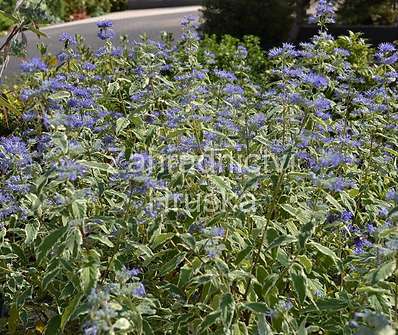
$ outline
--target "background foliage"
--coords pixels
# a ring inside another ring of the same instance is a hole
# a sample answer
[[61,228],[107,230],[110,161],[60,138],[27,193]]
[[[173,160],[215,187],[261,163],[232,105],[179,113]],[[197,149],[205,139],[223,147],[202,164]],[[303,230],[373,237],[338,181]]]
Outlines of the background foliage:
[[397,24],[398,14],[398,2],[394,0],[352,0],[348,1],[344,1],[338,11],[338,21],[347,24],[357,24],[370,25],[374,24],[379,25],[388,25]]
[[[44,14],[37,23],[49,23],[61,20],[63,21],[67,21],[71,20],[72,15],[77,12],[84,11],[90,16],[97,16],[112,11],[118,11],[127,9],[127,0],[45,0],[41,2],[41,9]],[[16,2],[15,0],[0,0],[0,10],[4,11],[8,13],[12,13]],[[0,31],[8,29],[12,24],[12,21],[0,15]],[[35,8],[39,0],[25,0],[24,4],[31,8]]]
[[[207,33],[220,35],[227,34],[240,38],[246,35],[255,35],[260,37],[264,46],[268,47],[288,40],[293,28],[294,19],[298,20],[297,24],[307,23],[306,11],[309,7],[315,1],[305,0],[204,0],[205,7],[204,16],[206,20],[204,29]],[[337,13],[337,22],[345,25],[358,24],[370,25],[375,24],[384,24],[389,25],[397,23],[398,10],[398,6],[395,0],[339,0],[334,2],[339,9]]]
[[205,8],[204,13],[205,22],[204,31],[207,33],[213,33],[218,35],[229,34],[236,37],[241,38],[246,35],[253,35],[261,37],[264,43],[269,46],[287,39],[289,31],[293,21],[292,15],[294,11],[293,1],[289,0],[267,0],[263,1],[253,0],[244,1],[236,0],[205,0],[204,3]]

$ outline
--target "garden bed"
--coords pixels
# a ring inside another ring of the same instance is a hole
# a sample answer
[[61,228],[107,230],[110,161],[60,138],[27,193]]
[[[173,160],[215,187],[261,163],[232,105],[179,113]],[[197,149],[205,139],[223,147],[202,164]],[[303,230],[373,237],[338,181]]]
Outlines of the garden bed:
[[2,89],[0,116],[6,115],[14,133],[0,139],[0,333],[21,334],[34,331],[46,334],[118,334],[232,335],[247,334],[394,334],[397,323],[398,299],[398,181],[398,99],[397,80],[398,50],[393,44],[385,43],[374,50],[355,35],[332,38],[322,30],[299,48],[287,43],[264,54],[253,37],[241,42],[225,37],[221,42],[199,39],[194,18],[184,18],[182,38],[175,42],[165,33],[160,43],[149,39],[113,45],[112,22],[98,22],[98,37],[105,42],[98,50],[90,50],[68,33],[59,36],[64,45],[62,57],[35,58],[22,63],[21,82],[15,87]]

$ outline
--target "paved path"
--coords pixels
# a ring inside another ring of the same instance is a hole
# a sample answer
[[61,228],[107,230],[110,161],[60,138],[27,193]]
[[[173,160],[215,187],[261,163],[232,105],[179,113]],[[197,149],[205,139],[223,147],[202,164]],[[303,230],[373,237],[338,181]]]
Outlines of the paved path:
[[[29,57],[40,55],[35,46],[41,42],[47,44],[49,52],[56,55],[62,48],[62,43],[58,42],[58,37],[61,32],[67,32],[73,35],[77,33],[83,36],[90,48],[96,49],[104,43],[97,38],[97,28],[95,23],[102,20],[112,20],[114,24],[114,29],[118,35],[127,34],[131,40],[138,39],[141,34],[147,33],[150,38],[157,39],[161,31],[165,31],[173,33],[177,38],[181,32],[180,22],[183,17],[187,15],[200,15],[200,6],[186,6],[188,7],[165,8],[154,9],[134,10],[108,14],[100,17],[92,18],[73,22],[54,25],[41,29],[48,36],[39,40],[34,34],[28,34],[28,53]],[[21,60],[13,58],[10,62],[5,73],[10,79],[18,73]]]

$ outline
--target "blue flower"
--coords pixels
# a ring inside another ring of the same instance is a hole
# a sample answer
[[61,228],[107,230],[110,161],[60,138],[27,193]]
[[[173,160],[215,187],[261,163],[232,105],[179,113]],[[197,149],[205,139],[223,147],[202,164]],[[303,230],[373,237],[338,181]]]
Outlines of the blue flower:
[[22,168],[28,166],[32,162],[32,158],[27,146],[25,142],[21,138],[14,136],[8,137],[0,137],[0,171],[5,172],[10,169],[14,166],[18,168]]
[[357,238],[354,242],[354,254],[359,255],[364,253],[365,252],[365,248],[371,247],[372,245],[372,243],[365,238]]
[[214,70],[214,74],[219,78],[221,79],[225,79],[229,81],[233,81],[237,79],[237,77],[232,73],[227,71],[221,70],[216,70],[218,69]]
[[248,51],[244,46],[240,45],[237,50],[237,54],[239,58],[243,59],[247,58],[248,54]]
[[282,47],[278,47],[274,48],[269,51],[268,56],[271,58],[275,58],[282,55],[285,57],[292,57],[294,58],[298,56],[300,54],[299,53],[294,45],[289,43],[284,43],[283,42]]
[[390,43],[380,43],[378,47],[378,51],[382,53],[395,52],[397,50],[394,44]]
[[322,111],[322,112],[330,109],[331,107],[331,101],[322,97],[321,98],[317,98],[314,102],[314,106],[316,111]]
[[[25,180],[21,177],[16,175],[12,175],[9,179],[6,180],[5,185],[8,190],[14,192],[23,194],[29,192],[29,191],[31,187],[27,182],[27,180]],[[23,177],[27,177],[26,175]]]
[[22,71],[27,73],[31,73],[39,71],[45,72],[48,69],[47,66],[40,58],[35,57],[28,61],[24,61],[20,66]]
[[100,48],[96,50],[95,55],[98,59],[99,58],[107,54],[108,52],[106,47],[100,47]]
[[328,189],[335,192],[341,192],[346,189],[355,187],[356,185],[354,182],[341,177],[338,177],[334,178],[326,185],[327,189]]
[[138,287],[134,288],[132,294],[136,297],[141,297],[145,296],[146,293],[144,285],[141,282],[140,284],[139,282]]
[[316,23],[320,22],[325,23],[335,23],[335,19],[336,15],[333,3],[331,1],[327,0],[319,0],[319,1],[318,5],[316,9],[316,13],[312,16],[310,18],[309,22],[312,23]]
[[390,189],[387,193],[386,196],[386,200],[392,200],[396,202],[398,202],[398,194],[394,189]]
[[98,28],[111,28],[113,25],[112,21],[106,20],[98,22],[96,24]]
[[70,55],[64,52],[60,52],[57,56],[58,63],[62,64],[63,63],[69,60],[70,59]]
[[126,269],[126,273],[130,276],[135,277],[142,273],[142,271],[138,268],[134,268],[130,269]]
[[115,37],[115,32],[113,30],[109,29],[101,29],[97,34],[97,35],[101,40],[105,40],[112,39]]
[[75,37],[70,34],[66,32],[62,32],[59,37],[59,41],[62,42],[66,43],[64,44],[76,45],[77,43],[77,41]]
[[98,326],[97,325],[93,325],[91,326],[86,327],[82,330],[84,331],[84,335],[97,335],[99,332]]
[[182,18],[181,22],[181,26],[185,27],[189,27],[190,26],[195,27],[195,23],[198,19],[198,17],[193,15],[189,15]]
[[96,69],[96,65],[92,63],[88,62],[84,62],[86,63],[83,63],[82,68],[83,70],[92,71]]
[[249,118],[249,124],[252,126],[256,126],[254,127],[260,128],[265,125],[266,120],[266,116],[262,113],[257,113]]
[[323,89],[327,87],[329,83],[328,79],[325,77],[316,73],[312,72],[309,73],[302,76],[302,79],[304,83],[309,84],[313,86],[318,89]]
[[211,235],[215,237],[224,237],[225,233],[225,229],[222,227],[214,227],[211,231]]
[[82,165],[73,160],[66,158],[62,159],[61,159],[59,164],[56,168],[58,173],[59,178],[62,180],[66,180],[75,181],[80,177],[84,176],[86,172],[86,168]]
[[381,207],[378,213],[379,216],[383,218],[387,217],[387,216],[389,212],[389,211],[386,207],[382,207],[382,209]]
[[235,94],[242,95],[244,94],[244,92],[243,88],[237,85],[232,85],[234,84],[227,83],[223,90],[225,94],[231,95]]
[[121,57],[123,53],[123,48],[119,47],[115,48],[113,48],[111,52],[111,55],[115,57]]
[[289,299],[280,302],[280,305],[283,310],[288,311],[294,307],[294,306],[290,298],[287,298]]
[[345,210],[347,211],[342,212],[341,215],[341,219],[343,222],[347,222],[352,220],[354,216],[351,211]]
[[367,226],[367,230],[369,234],[372,234],[376,232],[377,230],[377,228],[372,224],[368,224]]

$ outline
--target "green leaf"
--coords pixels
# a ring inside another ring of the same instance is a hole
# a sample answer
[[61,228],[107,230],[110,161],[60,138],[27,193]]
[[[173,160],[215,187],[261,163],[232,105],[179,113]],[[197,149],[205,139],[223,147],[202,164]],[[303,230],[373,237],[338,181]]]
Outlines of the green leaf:
[[392,215],[398,212],[398,207],[394,207],[396,208],[391,209],[388,214],[387,217],[390,218],[388,217],[394,216]]
[[61,331],[63,331],[66,325],[77,308],[79,304],[82,297],[81,295],[76,295],[65,309],[62,315],[60,325]]
[[309,243],[314,246],[318,251],[327,256],[336,264],[336,267],[340,261],[340,260],[337,256],[332,250],[327,247],[313,241]]
[[328,299],[322,300],[317,301],[317,307],[322,311],[333,311],[343,309],[348,307],[348,306],[347,302],[342,300],[336,299],[330,298],[332,299]]
[[121,318],[116,321],[117,322],[113,325],[113,329],[114,328],[122,330],[128,330],[131,326],[130,322],[125,318]]
[[51,318],[46,327],[44,335],[57,335],[60,333],[61,317],[60,315],[57,315],[52,318]]
[[67,232],[68,228],[69,227],[65,226],[54,231],[43,240],[40,244],[37,251],[37,260],[39,264],[43,259],[55,245],[60,238]]
[[368,280],[369,278],[373,285],[388,278],[394,273],[396,266],[396,261],[392,261],[385,264],[384,264],[378,269],[376,271],[372,272],[368,275]]
[[305,326],[306,322],[306,319],[302,321],[299,328],[297,332],[297,335],[306,335],[308,334],[307,330]]
[[0,10],[0,17],[4,18],[2,19],[8,21],[9,20],[14,24],[16,24],[18,21],[18,19],[12,15],[2,10]]
[[292,243],[297,241],[298,240],[294,237],[289,235],[282,235],[272,241],[268,247],[270,249],[277,247],[288,245]]
[[310,216],[304,211],[300,208],[296,206],[296,207],[291,206],[293,205],[288,204],[284,204],[280,206],[282,207],[281,208],[299,221],[300,223],[305,224],[310,220]]
[[116,81],[112,83],[109,83],[108,86],[108,90],[111,95],[117,94],[115,93],[120,90],[120,84]]
[[53,282],[56,277],[61,271],[62,270],[58,267],[56,267],[56,268],[50,271],[47,269],[42,281],[42,285],[44,289],[47,289],[48,285],[52,282]]
[[257,324],[257,331],[256,335],[272,335],[273,333],[270,326],[269,325],[266,320],[266,317],[264,313],[260,313],[262,314],[257,314],[258,323]]
[[175,269],[177,268],[177,267],[183,260],[187,254],[186,252],[182,252],[173,257],[172,259],[162,266],[160,270],[159,271],[161,276],[163,276],[169,273]]
[[143,320],[143,333],[146,335],[154,335],[154,334],[153,330],[151,326],[148,322],[149,321]]
[[119,135],[122,131],[128,127],[130,123],[129,119],[123,117],[118,119],[117,118],[116,125],[116,135]]
[[8,321],[8,326],[10,334],[16,334],[20,318],[19,313],[18,306],[17,308],[16,304],[12,304],[9,314]]
[[94,287],[96,282],[99,275],[99,271],[98,267],[94,264],[91,264],[87,266],[82,268],[80,272],[81,285],[84,292],[88,292],[90,289]]
[[17,114],[17,109],[13,106],[15,105],[13,105],[0,95],[0,107],[4,107],[6,108],[14,114]]
[[52,134],[52,141],[55,145],[61,149],[64,154],[66,154],[68,151],[68,140],[66,134],[57,132],[59,133]]
[[325,193],[325,197],[328,202],[334,206],[337,210],[341,212],[345,210],[344,209],[336,199],[326,192],[323,193]]
[[236,267],[238,265],[249,255],[253,248],[253,246],[249,246],[247,247],[238,253],[237,257],[236,255],[235,263]]
[[79,160],[81,161],[77,161],[81,164],[92,169],[93,169],[109,173],[111,174],[116,173],[116,171],[114,167],[113,167],[109,164],[93,161]]
[[265,313],[269,312],[269,310],[268,306],[264,303],[259,302],[255,302],[253,303],[249,303],[243,304],[243,307],[248,309],[253,312],[260,313]]
[[203,332],[208,328],[217,322],[221,315],[221,312],[219,311],[215,311],[210,313],[209,313],[200,324],[199,327],[200,331]]
[[50,95],[49,98],[53,100],[57,100],[66,99],[70,98],[71,95],[70,92],[64,91],[59,91],[55,93]]
[[180,273],[178,282],[178,286],[179,288],[183,288],[188,282],[190,280],[192,273],[192,268],[186,265],[180,269]]
[[27,224],[25,227],[25,231],[26,237],[24,243],[27,244],[31,244],[36,239],[39,229],[39,227],[34,224]]
[[73,201],[71,207],[72,207],[72,211],[74,218],[79,219],[84,219],[86,216],[87,209],[87,205],[86,200],[82,199],[75,199],[77,200]]
[[235,309],[235,303],[233,297],[230,293],[227,293],[222,296],[220,304],[221,316],[224,326],[224,330],[225,332],[229,331],[232,325]]
[[132,123],[137,127],[139,127],[143,125],[144,124],[141,118],[142,117],[140,117],[137,115],[133,116],[131,118]]
[[150,244],[152,249],[155,249],[161,245],[175,236],[175,234],[173,233],[156,233],[151,237]]
[[307,222],[307,223],[303,225],[300,231],[299,238],[298,236],[299,244],[300,248],[304,248],[308,239],[311,237],[314,231],[314,223],[312,222]]
[[213,175],[209,177],[213,184],[216,185],[221,192],[221,193],[230,192],[231,190],[231,188],[226,178],[227,177],[215,176],[217,175]]
[[295,289],[300,304],[303,304],[305,300],[306,296],[306,287],[307,279],[303,272],[301,271],[302,272],[294,271],[295,270],[291,271],[291,277],[294,289]]
[[369,286],[365,286],[357,289],[357,292],[361,293],[365,293],[369,295],[380,294],[388,294],[389,292],[388,290],[380,288]]
[[47,37],[47,35],[35,27],[36,26],[30,25],[28,29],[29,30],[36,34],[36,35],[38,38],[43,37]]
[[344,309],[348,307],[348,305],[347,301],[342,300],[333,298],[328,298],[330,299],[321,299],[316,301],[316,308],[315,306],[311,306],[304,309],[305,312],[316,312],[320,310],[321,311],[336,311]]
[[109,239],[107,236],[97,235],[90,235],[89,237],[90,239],[98,241],[107,246],[113,249],[114,245]]
[[302,265],[307,273],[310,273],[312,269],[312,261],[305,255],[301,255],[297,257],[298,262]]
[[84,256],[85,261],[85,266],[80,270],[80,274],[81,284],[83,291],[88,292],[92,288],[96,286],[97,279],[99,278],[100,272],[99,274],[100,255],[95,249],[91,249],[91,250],[85,253]]

